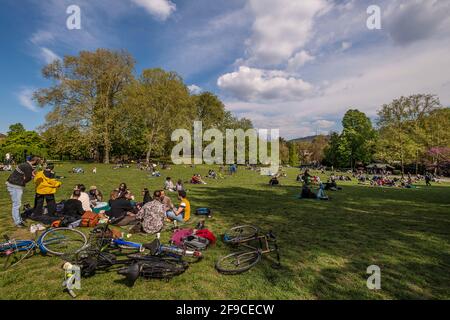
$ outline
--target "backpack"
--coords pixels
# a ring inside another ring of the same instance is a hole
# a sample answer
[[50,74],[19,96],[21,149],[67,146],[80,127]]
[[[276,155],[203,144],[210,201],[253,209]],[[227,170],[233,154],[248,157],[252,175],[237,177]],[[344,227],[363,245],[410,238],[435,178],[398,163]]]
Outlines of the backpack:
[[211,217],[212,213],[211,209],[207,208],[198,208],[196,211],[196,215],[206,216]]
[[177,246],[180,247],[184,246],[183,245],[183,240],[189,236],[192,235],[193,231],[192,229],[179,229],[174,232],[171,238],[171,242]]
[[90,211],[86,211],[81,218],[80,228],[81,227],[94,227],[98,224],[100,219],[100,215],[94,213]]
[[210,244],[214,244],[216,242],[216,238],[215,236],[210,230],[206,229],[200,229],[202,230],[198,230],[195,235],[199,237],[204,238],[208,240]]
[[199,250],[199,251],[207,249],[207,248],[209,244],[209,240],[205,238],[200,237],[196,235],[189,235],[191,236],[185,237],[183,243],[185,248],[188,249],[195,250]]
[[78,220],[80,220],[76,218],[71,216],[65,216],[60,220],[56,220],[52,222],[51,227],[54,228],[69,227],[69,225],[70,225]]

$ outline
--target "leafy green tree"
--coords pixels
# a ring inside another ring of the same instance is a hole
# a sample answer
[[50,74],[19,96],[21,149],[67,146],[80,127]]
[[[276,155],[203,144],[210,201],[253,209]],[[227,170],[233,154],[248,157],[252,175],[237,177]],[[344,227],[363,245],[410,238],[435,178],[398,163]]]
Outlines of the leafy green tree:
[[349,157],[347,152],[348,150],[347,146],[343,145],[341,137],[338,133],[334,132],[330,136],[329,144],[324,150],[324,164],[331,166],[335,168],[341,167],[345,167],[348,162],[347,161]]
[[364,113],[357,110],[348,110],[345,115],[342,121],[343,129],[340,139],[341,140],[339,144],[341,153],[344,159],[348,159],[349,164],[352,169],[355,167],[356,162],[369,163],[372,159],[375,143],[376,133],[369,118]]
[[291,142],[288,144],[289,152],[289,165],[293,167],[295,167],[299,166],[299,159],[298,154],[297,145],[295,142]]
[[47,128],[53,125],[63,125],[68,128],[79,127],[81,131],[86,132],[91,145],[98,151],[102,153],[104,162],[109,164],[113,143],[113,137],[116,131],[115,126],[117,118],[121,112],[117,109],[118,101],[126,85],[132,81],[133,77],[134,60],[129,53],[121,51],[113,51],[105,49],[99,49],[94,52],[83,51],[77,56],[65,56],[63,62],[57,60],[43,68],[43,76],[47,79],[52,81],[56,84],[50,88],[40,89],[33,96],[40,106],[50,105],[54,108],[47,118]]
[[3,140],[0,146],[0,152],[2,156],[7,153],[10,153],[16,161],[25,161],[25,155],[38,155],[43,157],[47,156],[47,149],[44,141],[38,133],[34,131],[29,131],[25,130],[22,124],[15,124],[10,126],[7,137]]
[[382,159],[392,162],[399,160],[402,174],[404,174],[404,168],[406,163],[411,163],[416,162],[416,169],[419,156],[419,153],[424,153],[426,148],[427,140],[428,140],[425,127],[426,119],[434,112],[441,107],[439,100],[436,96],[432,95],[419,94],[400,98],[395,100],[389,104],[384,104],[378,114],[379,118],[378,122],[380,137],[380,141],[378,148],[377,156]]
[[217,96],[209,92],[204,92],[199,95],[193,96],[194,101],[196,110],[195,120],[203,122],[203,129],[215,128],[219,128],[222,124],[226,116],[225,111],[225,107],[224,105]]
[[7,134],[10,138],[11,137],[15,135],[19,135],[22,134],[26,131],[22,123],[17,123],[9,126],[9,129]]
[[164,152],[170,141],[172,131],[178,128],[191,129],[194,115],[192,111],[195,107],[188,89],[179,75],[174,72],[167,72],[161,69],[148,69],[143,71],[142,75],[138,80],[133,82],[128,86],[121,102],[121,108],[130,115],[131,123],[124,122],[124,124],[140,128],[142,138],[146,144],[146,159],[149,160],[153,152],[160,153]]

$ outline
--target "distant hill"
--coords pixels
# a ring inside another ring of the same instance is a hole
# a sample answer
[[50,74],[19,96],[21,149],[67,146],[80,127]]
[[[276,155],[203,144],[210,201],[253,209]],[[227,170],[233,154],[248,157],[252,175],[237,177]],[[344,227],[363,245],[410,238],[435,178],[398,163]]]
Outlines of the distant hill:
[[4,134],[0,133],[0,140],[5,138],[8,137]]
[[[293,139],[288,142],[311,142],[317,137],[319,136],[317,135],[312,135],[314,136],[310,136],[294,139]],[[328,134],[326,137],[329,138]]]

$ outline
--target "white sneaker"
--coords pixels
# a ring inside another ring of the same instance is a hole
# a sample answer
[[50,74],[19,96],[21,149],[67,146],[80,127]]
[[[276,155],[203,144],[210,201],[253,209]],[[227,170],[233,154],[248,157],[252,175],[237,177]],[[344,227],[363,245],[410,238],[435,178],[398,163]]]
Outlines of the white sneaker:
[[34,224],[33,223],[30,227],[30,233],[36,233],[37,231],[37,226]]
[[37,231],[42,231],[46,230],[46,227],[41,224],[38,224],[34,227],[36,227]]

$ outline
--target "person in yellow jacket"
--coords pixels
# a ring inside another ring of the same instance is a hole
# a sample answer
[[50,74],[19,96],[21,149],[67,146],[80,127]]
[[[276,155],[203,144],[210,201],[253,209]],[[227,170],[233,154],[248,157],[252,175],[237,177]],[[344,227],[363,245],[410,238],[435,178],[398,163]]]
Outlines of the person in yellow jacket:
[[42,215],[43,213],[44,200],[47,202],[48,216],[55,216],[56,212],[56,205],[55,194],[57,190],[61,185],[61,182],[57,181],[53,172],[54,167],[52,164],[48,164],[46,168],[42,171],[37,172],[34,178],[34,181],[36,185],[36,191],[34,209],[33,215],[36,216]]

